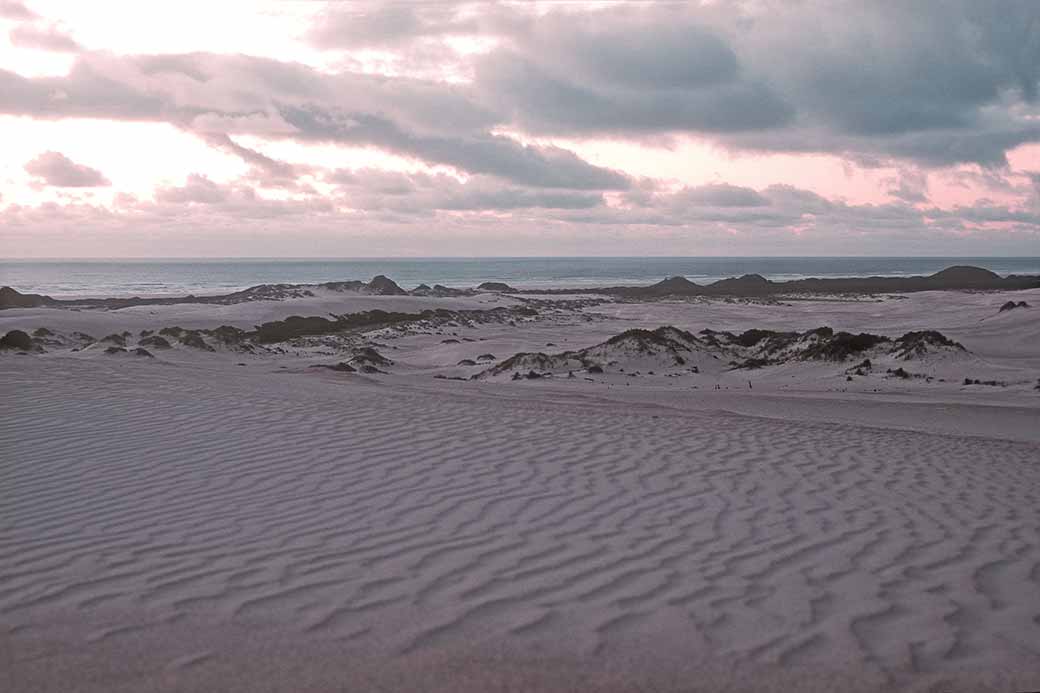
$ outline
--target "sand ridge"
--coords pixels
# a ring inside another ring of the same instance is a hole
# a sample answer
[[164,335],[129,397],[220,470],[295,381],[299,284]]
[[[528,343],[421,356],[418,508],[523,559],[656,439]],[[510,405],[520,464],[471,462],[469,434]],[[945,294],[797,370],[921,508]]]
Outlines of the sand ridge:
[[[1039,315],[1034,307],[1001,311],[1006,294],[927,292],[913,295],[803,300],[587,301],[578,297],[317,295],[223,306],[159,305],[116,309],[16,308],[0,312],[0,331],[25,330],[45,349],[0,351],[0,379],[13,395],[0,401],[0,688],[19,691],[656,690],[1028,690],[1040,687],[1040,467]],[[820,326],[896,339],[907,332],[935,330],[961,344],[902,357],[878,341],[875,368],[854,372],[862,353],[839,360],[800,358]],[[432,317],[245,346],[241,332],[289,317],[442,310]],[[539,379],[469,378],[517,352],[580,353],[615,365],[571,378],[567,364]],[[776,331],[781,349],[746,353],[730,345],[749,329]],[[735,369],[729,358],[788,353],[793,357],[752,369]],[[152,339],[149,359],[132,351],[168,327],[169,349]],[[724,333],[728,356],[700,342]],[[1016,299],[1040,306],[1034,290],[1014,293]],[[655,352],[641,329],[666,338]],[[108,338],[92,343],[74,335],[78,329]],[[899,364],[914,377],[885,372]]]
[[[103,380],[88,377],[94,366],[75,359],[46,369],[7,369],[3,378],[30,396],[0,406],[6,497],[0,557],[0,617],[15,645],[48,637],[47,622],[73,610],[82,620],[71,640],[88,651],[185,618],[219,626],[277,627],[409,662],[489,641],[509,652],[562,655],[579,662],[606,661],[637,649],[645,663],[711,654],[743,670],[771,666],[823,676],[849,670],[885,688],[958,681],[965,672],[1038,671],[1036,596],[1039,592],[1037,445],[691,412],[664,416],[634,407],[621,413],[548,402],[471,403],[384,385],[345,386],[334,378],[310,378],[306,389],[285,373],[251,373],[233,378],[182,369],[174,379],[145,364],[110,366]],[[219,651],[170,652],[161,676],[182,668],[202,671],[222,657]],[[155,615],[145,626],[105,625],[105,615],[129,611]],[[31,672],[31,662],[15,661],[13,672]],[[147,670],[139,680],[154,682],[161,673]]]

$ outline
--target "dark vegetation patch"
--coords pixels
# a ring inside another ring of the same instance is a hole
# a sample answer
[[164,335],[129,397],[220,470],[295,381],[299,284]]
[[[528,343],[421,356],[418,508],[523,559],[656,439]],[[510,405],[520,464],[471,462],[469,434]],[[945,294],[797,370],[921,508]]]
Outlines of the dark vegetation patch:
[[853,334],[846,332],[838,332],[811,345],[802,353],[801,358],[811,360],[841,361],[890,341],[888,337],[866,333]]
[[[1008,385],[1005,381],[973,379],[969,378],[965,378],[963,382],[964,385],[975,385],[994,386],[1005,387]],[[1040,389],[1040,383],[1039,381],[1037,389]]]
[[344,362],[339,362],[335,364],[319,364],[311,365],[310,368],[315,368],[326,369],[338,372],[354,373],[358,370],[348,363]]
[[733,366],[732,370],[740,370],[742,369],[753,370],[777,364],[779,362],[766,358],[750,358],[740,362],[733,361],[731,364]]
[[168,349],[172,348],[171,343],[164,337],[157,335],[149,336],[142,339],[138,342],[139,345],[145,347],[151,347],[157,349]]
[[33,350],[33,344],[31,336],[24,331],[15,329],[8,332],[0,339],[0,349],[15,349],[25,351]]
[[896,340],[892,352],[897,358],[908,359],[923,355],[937,348],[947,348],[965,351],[964,347],[959,343],[948,338],[940,332],[932,330],[907,332]]
[[248,333],[242,329],[227,325],[223,325],[214,329],[205,331],[222,344],[229,345],[235,345],[244,341],[247,337]]
[[382,355],[372,347],[363,347],[355,349],[353,355],[350,360],[354,365],[363,364],[387,367],[393,365],[393,361],[387,358]]
[[1020,308],[1028,308],[1029,304],[1025,301],[1020,301],[1016,303],[1015,301],[1008,301],[1000,307],[998,312],[1004,312],[1015,309]]
[[851,376],[852,375],[864,376],[869,374],[872,370],[873,366],[870,359],[864,359],[863,361],[846,370],[846,374]]
[[198,331],[184,331],[179,340],[179,343],[188,347],[211,352],[216,351],[213,347],[206,343]]

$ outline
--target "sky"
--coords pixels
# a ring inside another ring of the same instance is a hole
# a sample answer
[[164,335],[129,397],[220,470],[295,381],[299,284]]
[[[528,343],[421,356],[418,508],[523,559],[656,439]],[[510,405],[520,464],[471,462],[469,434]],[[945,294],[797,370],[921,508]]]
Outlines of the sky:
[[0,257],[281,257],[633,255],[1040,255],[1040,2],[1029,0],[898,2],[887,0],[656,2],[198,2],[0,0]]

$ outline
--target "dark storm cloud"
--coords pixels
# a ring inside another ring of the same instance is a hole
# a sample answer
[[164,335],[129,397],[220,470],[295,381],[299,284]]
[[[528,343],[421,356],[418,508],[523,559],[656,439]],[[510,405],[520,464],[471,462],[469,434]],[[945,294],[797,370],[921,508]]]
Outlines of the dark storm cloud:
[[1040,3],[1014,0],[985,3],[960,0],[944,3],[836,2],[767,3],[761,12],[741,14],[740,6],[642,5],[596,13],[552,12],[533,27],[508,36],[504,48],[486,55],[477,65],[477,87],[491,102],[525,128],[537,132],[568,134],[675,132],[711,134],[727,145],[767,150],[824,151],[861,159],[898,157],[937,167],[962,161],[1001,166],[1007,149],[1039,139],[1036,98],[1040,71]]
[[629,180],[621,173],[589,164],[570,151],[550,146],[529,146],[485,130],[493,123],[486,109],[473,103],[463,90],[419,80],[387,78],[352,74],[328,76],[301,65],[247,57],[194,54],[121,59],[108,56],[90,56],[77,62],[66,77],[26,78],[11,72],[0,72],[0,111],[48,118],[81,117],[166,121],[189,130],[198,130],[208,141],[272,172],[279,165],[271,160],[263,160],[228,139],[228,130],[279,135],[269,122],[280,121],[287,127],[281,134],[306,141],[326,141],[378,148],[431,163],[450,165],[470,173],[494,175],[523,184],[548,188],[624,189]]
[[[627,174],[589,163],[563,147],[523,143],[517,135],[642,139],[694,133],[731,150],[831,153],[867,166],[903,165],[934,168],[969,161],[996,169],[1007,164],[1006,152],[1020,144],[1040,141],[1040,3],[1028,0],[915,3],[805,0],[796,3],[767,1],[755,3],[632,3],[588,9],[553,3],[542,14],[525,6],[488,4],[336,4],[320,15],[308,37],[320,48],[412,51],[414,44],[451,51],[449,37],[487,38],[487,51],[456,56],[469,67],[473,81],[459,83],[343,70],[330,72],[268,58],[204,53],[126,56],[88,52],[78,55],[68,76],[31,78],[0,70],[0,112],[46,118],[86,117],[171,123],[248,162],[262,182],[283,185],[304,170],[238,144],[237,135],[372,147],[429,164],[450,166],[469,176],[496,177],[501,187],[597,192],[620,189],[635,203],[644,194]],[[754,214],[766,214],[765,191],[705,190],[685,192],[693,207],[755,207]],[[890,190],[903,201],[922,202],[924,192],[896,183]],[[557,203],[590,201],[593,197],[561,197]]]
[[568,150],[549,146],[543,147],[524,145],[508,137],[482,133],[467,137],[421,134],[404,131],[392,120],[365,113],[332,113],[315,109],[287,108],[281,113],[285,120],[298,129],[300,138],[356,144],[368,144],[437,164],[445,164],[473,173],[494,175],[523,184],[539,187],[585,189],[623,189],[629,186],[628,178],[621,173],[589,164]]
[[604,202],[602,194],[584,192],[523,188],[501,184],[489,177],[472,177],[465,182],[444,174],[408,173],[370,169],[361,169],[356,171],[336,170],[325,177],[327,181],[340,185],[345,203],[355,208],[392,210],[402,212],[420,213],[431,210],[460,211],[489,211],[537,208],[546,209],[589,209],[601,206]]
[[753,189],[725,184],[709,184],[703,186],[688,188],[678,193],[677,197],[687,203],[698,206],[735,207],[754,207],[770,205],[770,201]]
[[668,6],[650,5],[588,13],[556,11],[518,28],[503,41],[504,47],[477,60],[476,89],[499,110],[512,115],[520,125],[532,131],[554,133],[611,133],[726,132],[779,127],[794,115],[791,106],[763,80],[746,73],[728,39],[693,14]]
[[74,188],[79,187],[96,187],[109,186],[111,182],[99,171],[91,167],[75,163],[64,155],[54,151],[47,151],[25,164],[24,169],[31,175],[40,179],[49,186]]

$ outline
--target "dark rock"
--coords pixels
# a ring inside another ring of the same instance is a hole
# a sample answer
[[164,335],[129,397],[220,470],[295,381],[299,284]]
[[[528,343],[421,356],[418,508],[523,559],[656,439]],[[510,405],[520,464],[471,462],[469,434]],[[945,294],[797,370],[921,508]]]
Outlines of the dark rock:
[[15,330],[8,331],[0,340],[0,349],[16,349],[26,351],[33,350],[33,344],[32,339],[29,334],[21,330]]

